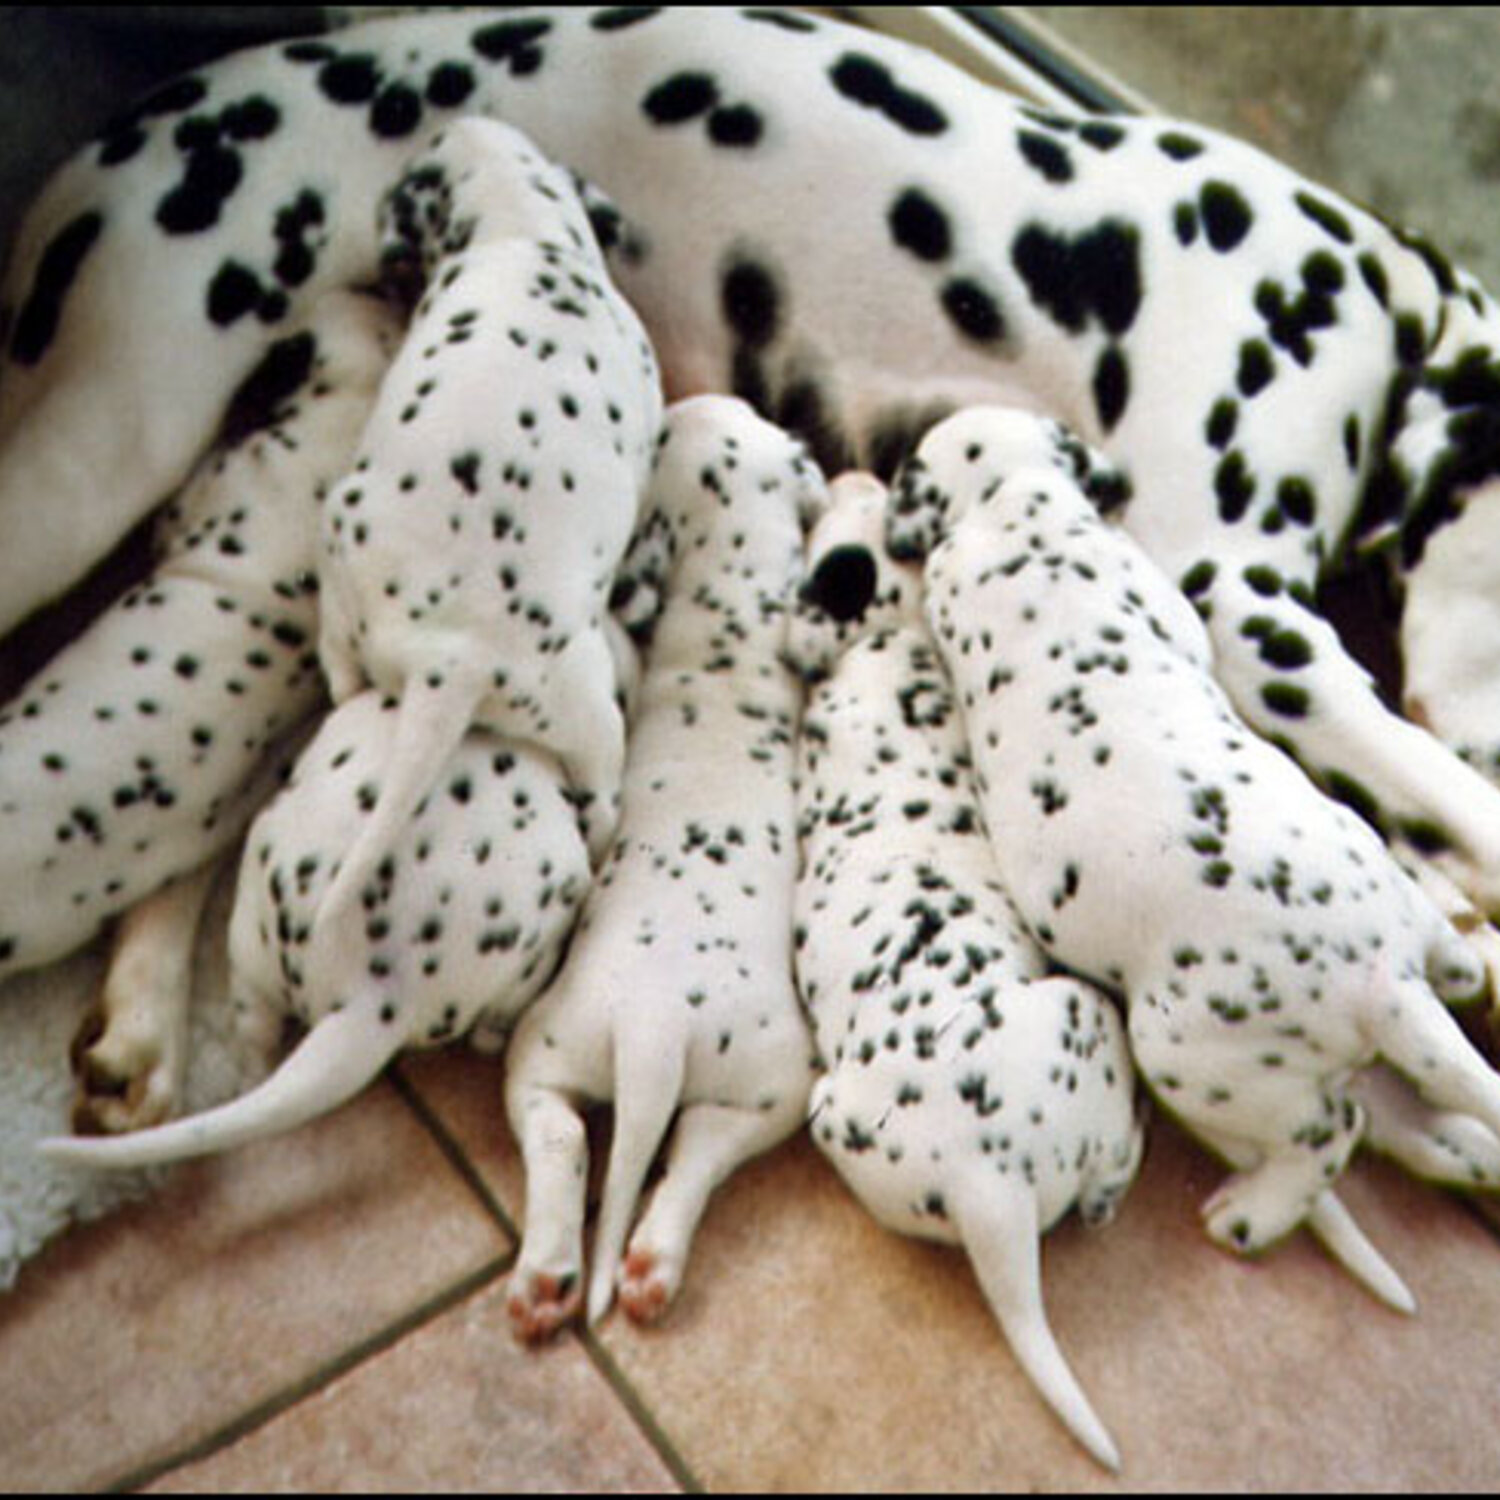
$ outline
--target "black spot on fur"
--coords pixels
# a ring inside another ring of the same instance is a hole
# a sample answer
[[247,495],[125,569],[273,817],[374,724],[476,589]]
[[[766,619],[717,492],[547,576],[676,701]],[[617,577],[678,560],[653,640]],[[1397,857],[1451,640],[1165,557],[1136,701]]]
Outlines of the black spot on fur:
[[24,366],[35,366],[42,358],[58,332],[65,300],[84,262],[103,230],[105,221],[102,214],[92,210],[72,220],[52,238],[41,256],[29,294],[16,317],[10,352],[13,361]]
[[756,145],[764,131],[764,122],[760,114],[753,107],[741,104],[716,109],[711,113],[708,124],[709,138],[718,146],[730,148],[746,148]]
[[1022,231],[1012,247],[1012,259],[1035,303],[1069,332],[1082,332],[1092,317],[1097,317],[1107,332],[1119,337],[1132,327],[1142,299],[1138,233],[1134,227],[1117,220],[1107,220],[1077,237],[1032,224]]
[[1107,433],[1115,427],[1123,415],[1129,400],[1129,367],[1123,352],[1116,346],[1110,346],[1101,356],[1096,367],[1093,385],[1093,392],[1100,422]]
[[1303,214],[1337,242],[1345,245],[1352,244],[1354,236],[1352,228],[1346,216],[1327,202],[1304,191],[1299,191],[1295,196],[1295,204]]
[[657,125],[669,126],[689,121],[712,110],[718,104],[719,92],[716,82],[710,75],[702,73],[679,73],[653,88],[642,103],[643,112]]
[[1003,315],[993,295],[970,278],[956,278],[946,283],[941,294],[942,305],[950,321],[968,338],[978,343],[992,343],[1002,338],[1005,332]]
[[383,139],[400,139],[410,135],[421,125],[424,114],[422,99],[415,89],[403,83],[392,83],[383,88],[377,96],[371,108],[370,123],[372,131]]
[[537,44],[553,30],[553,21],[544,19],[499,22],[482,28],[471,37],[471,44],[479,55],[493,63],[508,63],[513,76],[526,76],[538,70],[543,61],[543,52]]
[[226,447],[236,445],[254,432],[262,430],[276,420],[288,399],[304,386],[311,373],[317,350],[316,338],[309,332],[303,332],[273,344],[261,361],[231,397],[219,432],[219,442]]
[[325,217],[323,201],[316,193],[306,189],[294,202],[278,212],[274,228],[274,234],[280,248],[273,270],[278,281],[285,287],[299,286],[310,278],[315,268],[315,254],[309,243],[310,232],[322,227]]
[[803,589],[804,600],[820,608],[839,624],[860,619],[875,596],[878,575],[875,561],[867,548],[856,545],[835,547],[823,557]]
[[889,227],[895,243],[920,259],[931,262],[939,262],[951,255],[953,239],[950,223],[945,212],[919,188],[909,188],[900,195],[892,206],[888,216]]
[[1048,136],[1029,131],[1022,131],[1018,137],[1018,146],[1025,161],[1048,181],[1057,184],[1069,182],[1074,178],[1074,168],[1071,156],[1062,144]]
[[345,106],[364,105],[374,98],[380,83],[380,74],[375,57],[368,54],[348,54],[331,58],[319,71],[317,82],[320,91],[333,103]]
[[1214,481],[1220,518],[1231,525],[1243,518],[1255,494],[1255,483],[1242,453],[1235,451],[1226,455],[1217,468]]
[[255,272],[241,263],[231,260],[224,263],[211,281],[207,292],[205,311],[211,322],[220,327],[227,327],[253,312],[263,323],[272,324],[284,317],[288,308],[287,296],[276,287],[264,287]]
[[940,108],[926,97],[903,88],[883,63],[864,54],[846,53],[832,68],[830,76],[838,93],[862,106],[875,110],[906,132],[921,136],[934,136],[946,131],[949,123]]
[[1231,185],[1217,180],[1205,185],[1200,194],[1202,221],[1209,244],[1219,253],[1227,253],[1238,247],[1249,233],[1253,223],[1253,214],[1247,200]]
[[780,298],[775,279],[765,267],[754,261],[742,259],[730,264],[721,281],[721,306],[726,322],[743,343],[755,349],[762,349],[773,341],[777,333],[780,315]]
[[455,108],[463,104],[473,92],[476,85],[475,76],[470,68],[462,64],[446,61],[434,68],[427,80],[424,96],[427,103],[436,108]]
[[1258,394],[1268,386],[1274,377],[1275,367],[1270,350],[1264,341],[1253,340],[1242,343],[1237,374],[1237,385],[1241,395],[1248,399]]
[[807,16],[776,9],[755,8],[742,11],[742,15],[745,19],[774,26],[779,29],[798,34],[807,34],[815,32],[818,28],[815,22]]
[[590,19],[591,29],[602,32],[614,32],[626,29],[660,14],[661,7],[613,7],[599,12]]
[[169,235],[185,235],[203,232],[218,223],[223,206],[238,188],[243,176],[243,162],[239,151],[212,142],[205,136],[204,143],[187,150],[184,179],[160,200],[155,215],[158,225]]
[[1160,150],[1171,159],[1180,162],[1191,160],[1202,154],[1205,148],[1202,142],[1182,132],[1170,131],[1158,138],[1157,145]]

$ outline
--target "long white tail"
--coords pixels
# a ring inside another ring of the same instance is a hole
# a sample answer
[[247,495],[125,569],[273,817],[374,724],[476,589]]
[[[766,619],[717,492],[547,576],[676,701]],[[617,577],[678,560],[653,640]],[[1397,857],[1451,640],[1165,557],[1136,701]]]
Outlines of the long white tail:
[[352,1006],[324,1018],[305,1036],[270,1077],[244,1095],[200,1114],[134,1133],[115,1136],[47,1138],[37,1148],[46,1158],[62,1164],[104,1169],[130,1169],[161,1165],[192,1157],[217,1153],[294,1128],[350,1100],[378,1076],[405,1038],[379,1021],[367,1006]]
[[1043,1303],[1040,1269],[1040,1227],[1034,1191],[1022,1182],[996,1175],[961,1185],[957,1193],[949,1193],[948,1206],[986,1298],[1009,1343],[1016,1360],[1046,1402],[1079,1443],[1104,1467],[1118,1472],[1121,1462],[1118,1448],[1071,1371],[1051,1331]]
[[636,1038],[634,1043],[617,1041],[613,1134],[593,1248],[587,1303],[587,1319],[592,1324],[604,1316],[613,1301],[626,1242],[635,1218],[643,1184],[680,1102],[686,1063],[685,1049],[676,1038]]
[[472,672],[446,672],[437,686],[421,679],[409,680],[401,698],[387,764],[372,811],[341,861],[337,875],[320,901],[311,936],[307,969],[314,985],[325,971],[321,962],[342,915],[357,904],[384,860],[468,732],[485,689]]

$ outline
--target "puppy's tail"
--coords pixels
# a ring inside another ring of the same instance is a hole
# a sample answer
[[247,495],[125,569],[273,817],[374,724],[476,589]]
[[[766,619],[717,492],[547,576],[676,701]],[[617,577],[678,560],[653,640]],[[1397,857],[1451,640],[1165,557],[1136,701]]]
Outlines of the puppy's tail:
[[1035,1192],[1020,1181],[990,1176],[965,1184],[947,1203],[985,1296],[1023,1371],[1074,1438],[1104,1467],[1117,1473],[1121,1463],[1119,1450],[1072,1373],[1050,1329],[1043,1302],[1040,1271],[1040,1226]]
[[315,979],[327,971],[322,960],[337,939],[331,936],[377,880],[381,866],[467,734],[486,689],[482,674],[455,670],[408,679],[401,699],[384,772],[369,816],[340,863],[338,870],[319,904],[310,941],[308,967]]
[[650,1037],[616,1042],[616,1073],[613,1135],[595,1236],[586,1312],[591,1324],[601,1319],[613,1303],[625,1247],[648,1173],[680,1102],[686,1067],[686,1050],[674,1037]]
[[383,1023],[367,1005],[352,1005],[320,1020],[269,1078],[237,1099],[190,1117],[130,1134],[99,1137],[53,1137],[40,1142],[37,1149],[49,1160],[66,1165],[103,1169],[129,1169],[156,1166],[231,1149],[296,1127],[331,1110],[355,1096],[380,1074],[403,1040],[394,1025]]

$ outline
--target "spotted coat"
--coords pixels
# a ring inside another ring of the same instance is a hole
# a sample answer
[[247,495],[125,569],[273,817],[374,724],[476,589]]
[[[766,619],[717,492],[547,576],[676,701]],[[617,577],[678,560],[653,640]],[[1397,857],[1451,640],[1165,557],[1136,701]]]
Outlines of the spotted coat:
[[511,127],[470,118],[451,125],[416,160],[384,206],[384,261],[421,275],[424,290],[362,438],[358,460],[323,505],[319,575],[322,591],[320,654],[336,702],[365,683],[402,701],[379,807],[329,890],[315,951],[327,940],[337,955],[364,884],[448,754],[471,724],[533,743],[558,756],[595,858],[604,852],[617,810],[625,737],[619,670],[607,611],[615,577],[633,531],[662,414],[657,365],[639,323],[610,283],[576,186]]
[[809,1107],[812,1138],[875,1218],[892,1230],[964,1246],[1021,1364],[1078,1440],[1106,1466],[1118,1466],[1118,1449],[1071,1373],[1048,1327],[1041,1294],[1037,1238],[1076,1205],[1091,1224],[1108,1220],[1132,1180],[1144,1146],[1123,1022],[1110,1001],[1088,984],[1049,975],[1048,959],[1021,923],[1002,887],[980,813],[962,720],[921,610],[921,574],[888,558],[883,543],[885,487],[866,475],[836,480],[829,514],[812,537],[794,633],[798,664],[819,678],[810,691],[799,751],[799,829],[802,863],[796,898],[797,981],[811,1018],[823,1065]]
[[362,911],[358,937],[339,949],[337,966],[312,967],[307,956],[316,916],[340,862],[372,815],[391,753],[396,703],[368,690],[333,710],[299,758],[289,783],[257,818],[247,837],[228,937],[232,998],[241,1030],[274,1057],[288,1019],[311,1029],[264,1084],[215,1110],[130,1134],[44,1144],[53,1159],[93,1167],[135,1167],[219,1151],[296,1126],[354,1096],[403,1048],[436,1046],[467,1035],[477,1026],[502,1033],[554,974],[590,881],[589,861],[556,759],[528,744],[473,729],[443,767],[433,789],[383,860]]
[[[109,125],[50,183],[24,225],[1,299],[9,332],[0,399],[0,624],[12,623],[77,576],[190,466],[235,384],[318,289],[375,277],[380,259],[374,209],[430,130],[462,113],[503,117],[619,203],[630,226],[615,241],[616,279],[653,335],[672,394],[731,389],[803,436],[830,471],[856,461],[886,473],[935,415],[973,401],[1012,401],[1055,412],[1112,453],[1131,484],[1125,524],[1208,617],[1219,676],[1248,720],[1294,749],[1306,767],[1488,908],[1500,904],[1500,796],[1429,735],[1387,711],[1314,609],[1316,582],[1355,536],[1417,575],[1441,527],[1485,529],[1495,469],[1500,329],[1491,299],[1436,251],[1241,144],[1177,120],[1080,117],[1020,104],[920,50],[821,18],[772,9],[619,8],[414,14],[242,54],[173,82]],[[1494,716],[1458,718],[1463,701],[1500,692],[1485,653],[1423,654],[1405,689],[1429,725],[1486,770],[1494,764]],[[1445,564],[1430,612],[1455,618],[1490,592],[1488,577]],[[1266,617],[1313,648],[1288,659],[1246,626]],[[50,525],[27,523],[37,496],[47,496]]]
[[1364,1114],[1348,1093],[1349,1075],[1380,1056],[1405,1073],[1431,1103],[1500,1129],[1500,1080],[1475,1054],[1433,989],[1452,997],[1475,993],[1484,977],[1473,956],[1359,817],[1320,794],[1287,756],[1249,732],[1209,673],[1210,641],[1199,617],[1128,535],[1101,520],[1075,477],[1076,447],[1060,446],[1056,425],[1012,411],[984,408],[951,418],[924,439],[890,515],[893,547],[921,551],[935,537],[926,565],[927,612],[960,698],[985,815],[1004,882],[1031,930],[1053,959],[1127,997],[1134,1060],[1158,1100],[1236,1169],[1203,1208],[1209,1235],[1238,1251],[1258,1251],[1306,1220],[1383,1295],[1402,1303],[1406,1295],[1365,1242],[1357,1243],[1331,1189],[1361,1135]]
[[[796,861],[793,749],[801,696],[795,673],[783,662],[788,605],[801,565],[801,516],[822,502],[822,479],[793,442],[733,398],[706,397],[673,406],[647,503],[642,546],[662,554],[656,577],[664,601],[647,649],[632,727],[620,829],[587,904],[562,974],[520,1024],[508,1057],[507,1107],[528,1173],[524,1244],[512,1281],[511,1312],[522,1337],[544,1338],[580,1303],[586,1153],[579,1102],[613,1101],[615,1126],[588,1287],[588,1314],[601,1317],[616,1296],[637,1319],[657,1317],[679,1288],[698,1218],[712,1189],[740,1163],[784,1139],[802,1124],[811,1077],[811,1045],[792,981],[792,901]],[[666,1173],[638,1225],[632,1226],[645,1175],[675,1115]]]
[[392,312],[371,298],[336,292],[319,305],[308,325],[280,342],[233,410],[235,423],[155,525],[155,570],[58,655],[0,716],[0,860],[6,893],[0,906],[0,972],[41,964],[64,954],[162,883],[233,845],[273,784],[276,746],[324,703],[317,658],[316,500],[347,468],[400,325]]

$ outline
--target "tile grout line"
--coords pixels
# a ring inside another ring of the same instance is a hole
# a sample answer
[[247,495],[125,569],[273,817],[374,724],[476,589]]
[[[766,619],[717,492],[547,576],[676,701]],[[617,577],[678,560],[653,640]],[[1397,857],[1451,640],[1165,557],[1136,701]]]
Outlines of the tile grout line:
[[489,1216],[496,1221],[511,1241],[514,1255],[521,1243],[520,1231],[465,1150],[421,1091],[420,1086],[407,1077],[398,1064],[386,1074],[398,1095],[417,1117],[445,1158]]
[[[704,1494],[704,1489],[661,1424],[618,1365],[589,1330],[580,1327],[571,1333],[628,1417],[685,1493]],[[401,1098],[413,1111],[422,1125],[431,1133],[441,1151],[486,1209],[509,1235],[518,1253],[522,1235],[463,1148],[422,1093],[419,1085],[402,1073],[398,1064],[388,1075]]]
[[513,1249],[480,1267],[271,1396],[255,1404],[213,1432],[184,1446],[165,1458],[144,1463],[99,1487],[102,1493],[127,1493],[140,1490],[175,1470],[206,1459],[232,1446],[374,1357],[391,1348],[413,1332],[431,1322],[506,1275],[514,1259]]
[[684,1493],[698,1495],[706,1493],[705,1487],[679,1452],[676,1445],[605,1347],[591,1330],[581,1327],[573,1332],[580,1346]]

